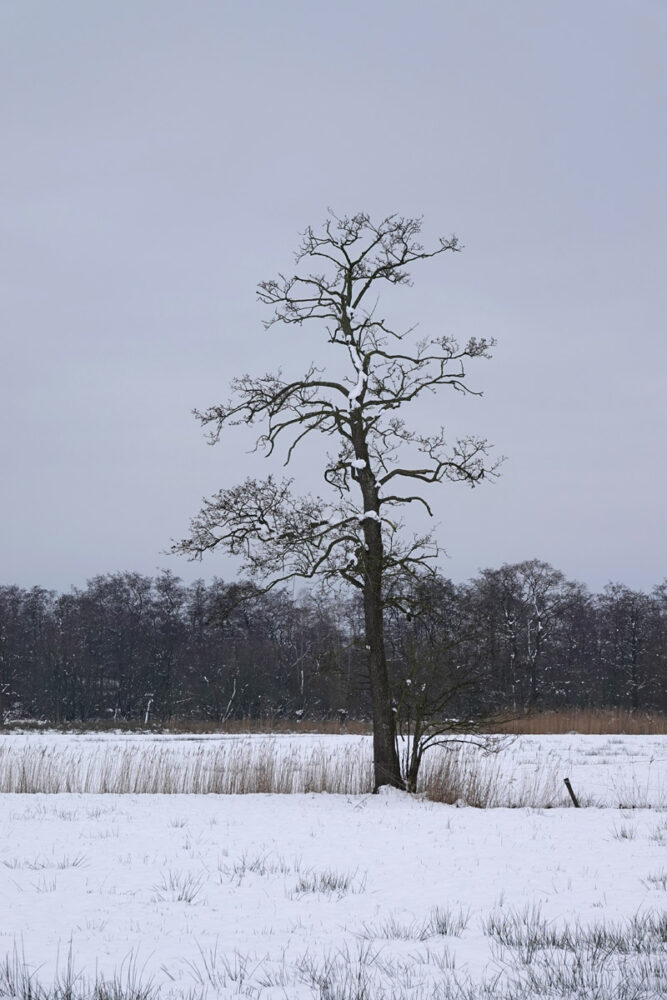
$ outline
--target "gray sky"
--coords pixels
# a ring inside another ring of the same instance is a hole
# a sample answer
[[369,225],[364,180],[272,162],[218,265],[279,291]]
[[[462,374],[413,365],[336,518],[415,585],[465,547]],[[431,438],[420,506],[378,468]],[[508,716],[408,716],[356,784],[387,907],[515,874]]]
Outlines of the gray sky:
[[[399,306],[424,332],[497,337],[495,357],[473,369],[483,400],[441,395],[432,403],[432,423],[486,435],[508,459],[499,483],[473,490],[450,484],[433,494],[447,574],[463,581],[483,567],[537,557],[597,589],[612,579],[645,589],[665,578],[667,226],[667,0],[512,0],[338,1],[108,0],[0,0],[1,245],[0,442],[0,582],[67,589],[98,573],[168,567],[185,578],[234,575],[232,565],[216,555],[198,565],[162,554],[173,538],[183,537],[203,495],[270,467],[245,453],[248,441],[232,434],[209,449],[189,411],[224,399],[232,376],[323,356],[312,330],[264,333],[255,283],[290,267],[299,232],[327,212],[423,215],[425,239],[456,233],[467,249],[415,270],[415,286]],[[303,464],[296,471],[305,488],[320,489]]]

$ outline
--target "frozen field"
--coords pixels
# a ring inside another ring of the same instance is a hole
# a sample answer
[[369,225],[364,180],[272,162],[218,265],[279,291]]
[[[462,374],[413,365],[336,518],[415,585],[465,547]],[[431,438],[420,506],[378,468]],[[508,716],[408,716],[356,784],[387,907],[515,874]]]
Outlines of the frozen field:
[[[115,999],[161,992],[162,996],[252,997],[261,1000],[370,1000],[448,998],[586,997],[613,1000],[662,997],[667,983],[667,813],[665,809],[667,737],[578,737],[522,737],[504,755],[496,780],[537,788],[568,776],[584,800],[604,804],[575,811],[559,788],[557,808],[473,809],[411,798],[400,793],[268,795],[5,793],[0,801],[0,993],[27,996],[25,971],[33,972],[32,987],[75,980],[73,995],[90,995],[95,981],[116,981]],[[218,738],[8,736],[0,742],[0,762],[38,751],[65,766],[68,753],[83,761],[122,761],[124,752],[174,755],[175,761],[213,752]],[[272,753],[365,756],[368,742],[359,737],[273,738]],[[257,749],[266,738],[241,739]]]

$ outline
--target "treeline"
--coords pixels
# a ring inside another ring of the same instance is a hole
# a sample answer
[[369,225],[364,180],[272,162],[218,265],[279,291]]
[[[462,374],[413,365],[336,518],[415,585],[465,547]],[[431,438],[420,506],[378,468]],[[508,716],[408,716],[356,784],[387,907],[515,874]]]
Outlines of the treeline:
[[[0,587],[0,710],[2,719],[42,719],[50,722],[210,720],[218,723],[230,718],[286,718],[367,717],[369,710],[360,609],[354,600],[313,591],[295,596],[276,590],[239,604],[240,585],[217,580],[187,585],[167,571],[153,578],[131,573],[97,576],[84,588],[61,594],[38,588]],[[535,560],[484,571],[467,584],[457,585],[439,576],[421,581],[408,611],[389,607],[386,618],[387,645],[398,708],[414,699],[431,700],[433,711],[456,714],[543,709],[615,707],[640,710],[667,710],[667,581],[648,594],[615,583],[596,595],[543,562]]]

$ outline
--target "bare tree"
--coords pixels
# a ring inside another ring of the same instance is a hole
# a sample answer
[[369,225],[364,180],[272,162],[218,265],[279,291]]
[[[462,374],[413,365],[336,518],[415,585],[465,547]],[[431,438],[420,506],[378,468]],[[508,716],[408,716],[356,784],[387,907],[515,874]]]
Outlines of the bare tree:
[[215,443],[226,425],[263,425],[256,444],[269,455],[284,441],[287,465],[299,443],[314,432],[334,441],[334,452],[322,462],[327,497],[292,494],[292,479],[249,479],[206,500],[192,523],[190,535],[173,549],[196,558],[216,547],[242,558],[246,571],[267,589],[294,577],[344,580],[362,594],[374,733],[375,785],[403,787],[385,650],[383,611],[390,602],[402,607],[406,582],[431,565],[439,549],[431,535],[407,537],[396,511],[415,503],[431,514],[425,487],[448,480],[475,484],[495,472],[485,440],[470,436],[448,444],[443,427],[426,434],[407,426],[401,415],[413,401],[444,386],[467,394],[466,361],[489,356],[493,341],[473,338],[461,346],[448,334],[417,340],[413,329],[397,330],[379,313],[378,291],[384,284],[411,285],[409,266],[460,249],[456,238],[441,238],[433,250],[426,250],[418,240],[422,220],[391,215],[377,224],[365,213],[340,218],[330,212],[321,230],[306,229],[296,256],[296,271],[258,284],[258,300],[274,309],[267,325],[317,323],[335,354],[326,369],[312,364],[294,379],[281,372],[233,379],[230,401],[196,413]]

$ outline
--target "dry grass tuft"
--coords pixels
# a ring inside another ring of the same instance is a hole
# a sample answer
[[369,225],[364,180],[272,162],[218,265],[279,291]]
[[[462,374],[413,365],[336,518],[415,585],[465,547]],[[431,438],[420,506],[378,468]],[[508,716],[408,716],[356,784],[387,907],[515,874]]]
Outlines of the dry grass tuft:
[[422,765],[419,790],[430,800],[447,804],[456,804],[482,808],[508,807],[513,808],[531,807],[536,808],[550,808],[564,803],[561,780],[555,767],[548,764],[519,773],[507,768],[502,754],[484,755],[473,747],[461,747],[455,751],[443,749],[426,756]]

